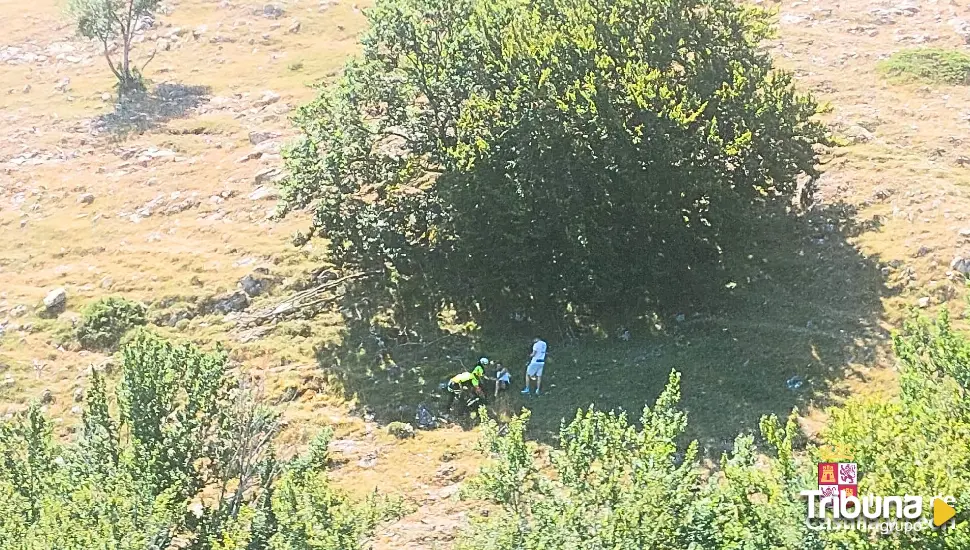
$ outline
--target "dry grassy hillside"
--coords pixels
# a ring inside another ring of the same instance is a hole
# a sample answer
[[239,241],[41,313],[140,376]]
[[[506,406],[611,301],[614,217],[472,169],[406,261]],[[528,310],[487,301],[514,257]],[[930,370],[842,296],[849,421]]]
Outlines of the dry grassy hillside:
[[[383,490],[404,493],[424,508],[381,532],[379,548],[425,548],[449,542],[467,506],[454,498],[460,479],[475,466],[474,435],[456,428],[425,432],[403,443],[388,436],[371,417],[351,412],[355,404],[328,386],[314,359],[314,346],[341,338],[340,314],[323,315],[310,322],[286,321],[269,334],[248,337],[234,326],[239,317],[299,289],[326,260],[311,247],[294,248],[289,237],[305,223],[298,217],[272,221],[280,148],[293,134],[287,113],[314,95],[311,83],[331,79],[357,47],[356,36],[365,21],[360,5],[340,0],[294,0],[265,3],[223,0],[169,0],[154,25],[140,34],[136,55],[159,51],[145,71],[155,90],[154,100],[125,110],[115,106],[111,75],[95,45],[77,40],[59,2],[0,0],[0,367],[0,416],[22,408],[32,399],[41,399],[66,431],[77,422],[82,387],[91,368],[110,368],[110,358],[78,349],[70,337],[72,321],[87,302],[113,293],[144,301],[163,331],[207,345],[224,344],[240,367],[264,379],[268,395],[286,401],[289,443],[301,444],[319,424],[336,426],[337,481],[354,491]],[[836,246],[858,248],[861,258],[875,262],[884,287],[870,297],[876,305],[861,313],[838,304],[854,281],[829,286],[829,303],[780,333],[753,324],[747,328],[766,347],[786,347],[789,335],[822,331],[859,344],[855,353],[826,363],[837,374],[826,393],[892,390],[892,369],[885,357],[885,334],[912,305],[932,309],[946,304],[962,314],[963,274],[950,269],[955,257],[970,257],[970,153],[970,87],[888,80],[877,71],[877,63],[900,49],[924,45],[965,51],[970,3],[963,1],[877,2],[854,0],[823,3],[786,0],[780,4],[780,37],[770,46],[780,65],[795,71],[801,85],[833,105],[826,118],[848,145],[826,152],[818,208],[838,213],[812,237],[824,242],[833,231],[847,236]],[[53,320],[37,315],[46,294],[59,287],[67,292],[67,310]],[[819,268],[838,281],[842,267],[811,247]],[[272,283],[240,297],[239,280],[254,274]],[[805,417],[808,429],[815,429],[822,418],[816,412]]]

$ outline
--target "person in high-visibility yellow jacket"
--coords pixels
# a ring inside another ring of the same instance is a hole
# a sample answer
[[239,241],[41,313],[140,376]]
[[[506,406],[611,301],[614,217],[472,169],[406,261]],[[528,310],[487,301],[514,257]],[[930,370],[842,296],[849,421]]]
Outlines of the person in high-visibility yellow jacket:
[[469,391],[473,392],[484,401],[485,395],[480,382],[484,379],[484,368],[480,365],[478,365],[470,372],[465,371],[454,376],[449,380],[447,387],[449,393],[449,397],[446,409],[450,410],[455,399]]

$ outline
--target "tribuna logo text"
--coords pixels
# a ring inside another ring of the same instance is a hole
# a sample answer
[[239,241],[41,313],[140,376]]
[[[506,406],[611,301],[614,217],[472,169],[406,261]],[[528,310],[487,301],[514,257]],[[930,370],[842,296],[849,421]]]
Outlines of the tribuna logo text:
[[930,506],[924,510],[924,499],[920,496],[888,496],[868,495],[862,498],[842,494],[841,498],[826,496],[819,490],[807,490],[799,493],[808,499],[808,512],[805,525],[814,530],[852,530],[877,531],[887,534],[894,531],[918,531],[930,528],[934,523],[924,515],[924,511],[932,511],[937,499],[950,504],[956,500],[952,497],[931,497],[929,501]]
[[[918,531],[932,527],[941,527],[946,523],[952,526],[955,522],[952,517],[954,497],[930,497],[929,507],[924,509],[924,499],[920,496],[886,496],[870,495],[860,498],[858,494],[859,471],[856,463],[844,463],[827,462],[818,464],[818,490],[803,490],[800,494],[808,499],[808,513],[805,525],[814,530],[831,530],[836,529],[876,531],[885,534],[895,531]],[[933,520],[924,517],[924,511],[933,511]]]

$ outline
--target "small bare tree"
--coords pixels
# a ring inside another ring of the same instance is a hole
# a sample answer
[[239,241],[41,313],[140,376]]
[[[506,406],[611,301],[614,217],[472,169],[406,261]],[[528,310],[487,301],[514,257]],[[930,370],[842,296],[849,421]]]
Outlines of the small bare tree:
[[[133,66],[131,55],[132,44],[138,23],[144,19],[153,17],[161,0],[69,0],[69,12],[76,23],[79,34],[86,38],[99,41],[103,47],[103,53],[110,68],[118,80],[119,97],[128,93],[144,91],[141,72],[154,57],[155,50],[140,68]],[[116,63],[111,56],[113,47],[117,42],[121,52],[122,59]]]

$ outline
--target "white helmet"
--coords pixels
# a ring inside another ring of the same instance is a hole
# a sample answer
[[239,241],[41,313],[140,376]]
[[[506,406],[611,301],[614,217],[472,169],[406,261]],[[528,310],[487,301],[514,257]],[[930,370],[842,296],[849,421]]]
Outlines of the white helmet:
[[479,363],[482,365],[488,365],[489,361],[487,357],[482,357],[481,359],[480,357]]

